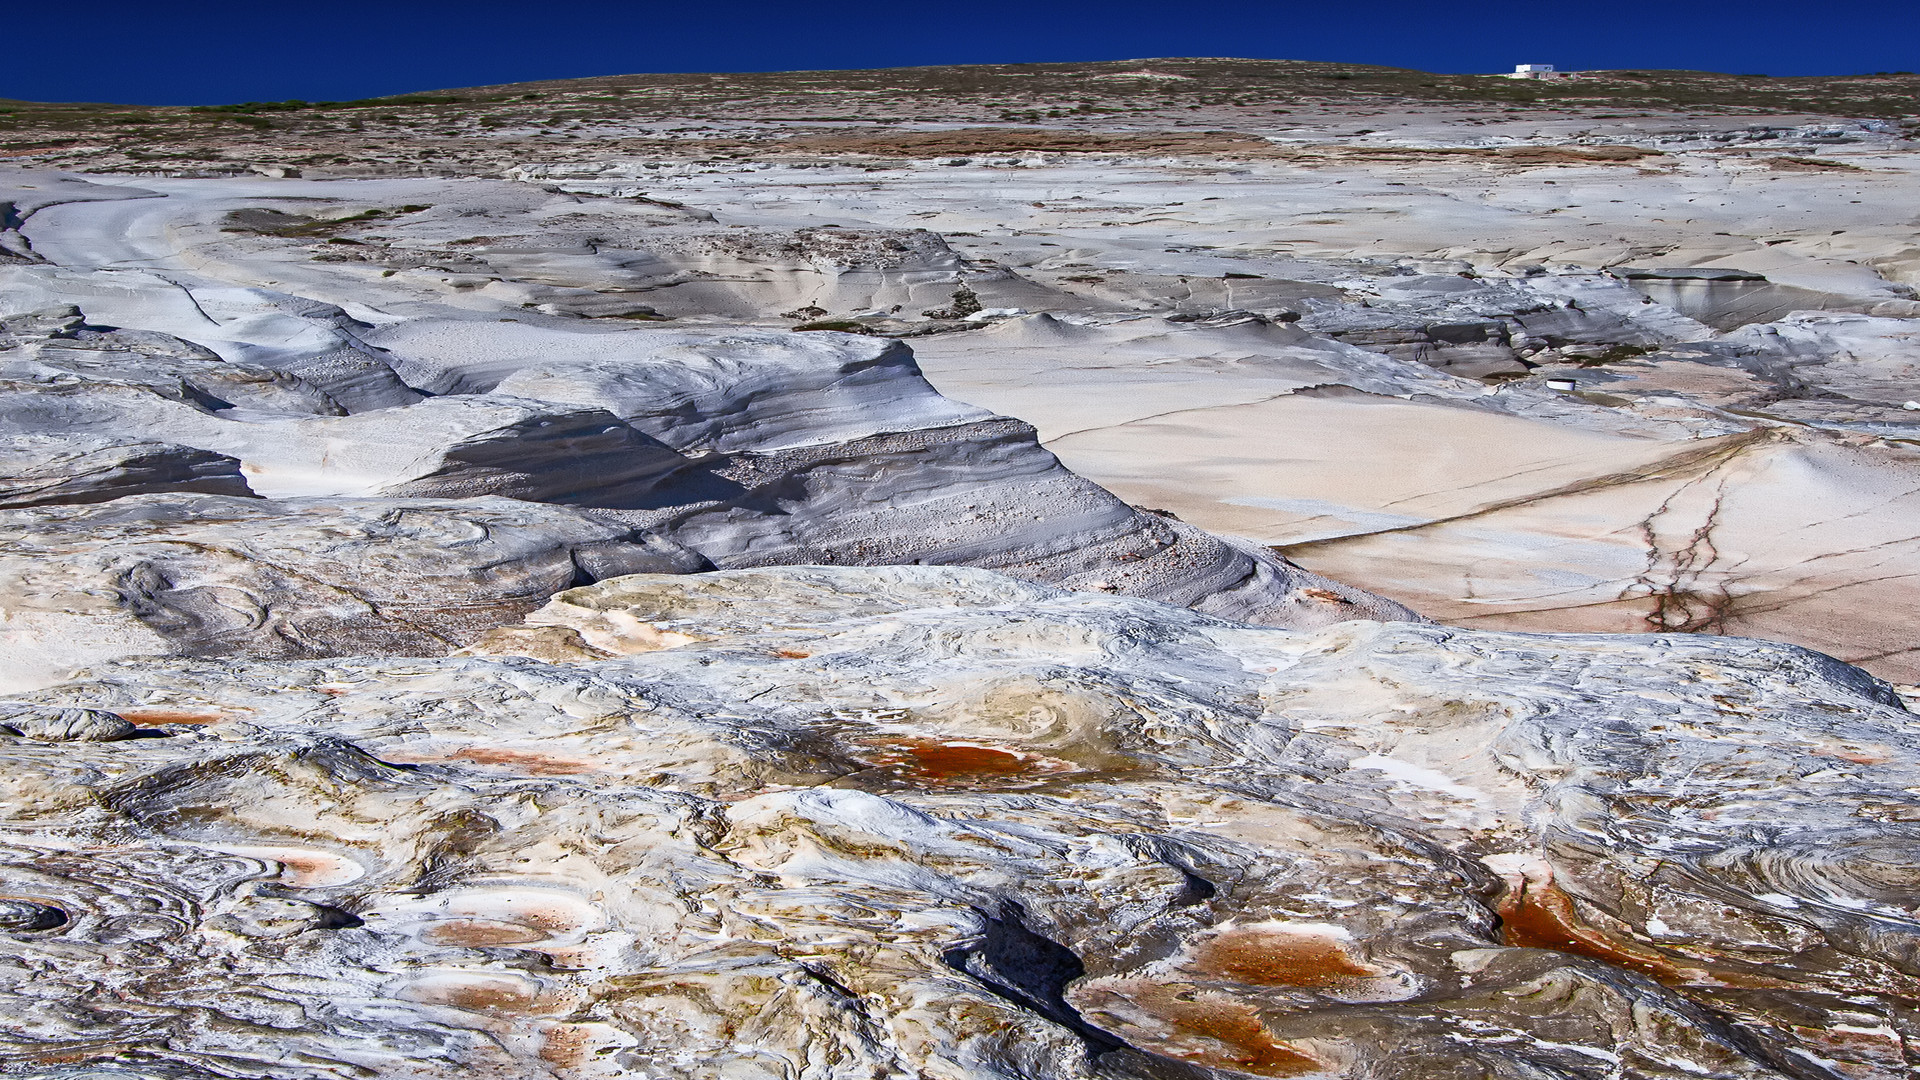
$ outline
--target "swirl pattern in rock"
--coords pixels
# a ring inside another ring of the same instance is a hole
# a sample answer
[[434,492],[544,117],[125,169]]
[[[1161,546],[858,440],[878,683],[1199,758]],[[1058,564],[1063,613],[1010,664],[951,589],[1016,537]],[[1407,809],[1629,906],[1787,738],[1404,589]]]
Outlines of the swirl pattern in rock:
[[[1733,638],[1506,634],[1357,621],[1306,634],[1240,624],[1133,598],[1067,593],[973,569],[811,567],[615,579],[564,593],[525,630],[572,649],[567,663],[482,654],[435,659],[135,660],[99,665],[74,682],[16,695],[6,708],[110,710],[160,738],[78,743],[4,742],[0,930],[11,942],[0,997],[0,1049],[9,1059],[159,1076],[954,1077],[1907,1077],[1920,1061],[1915,1013],[1920,739],[1887,685],[1814,652]],[[511,634],[472,651],[513,652]]]
[[[801,564],[935,563],[981,566],[1040,581],[1164,600],[1232,618],[1307,628],[1352,618],[1418,619],[1402,605],[1306,572],[1270,551],[1139,510],[1065,469],[1026,424],[942,397],[900,342],[843,334],[587,328],[481,320],[443,309],[379,328],[312,300],[255,290],[246,297],[250,316],[219,328],[231,357],[162,330],[102,326],[68,303],[0,319],[0,514],[0,638],[18,657],[0,687],[21,687],[89,661],[131,655],[444,654],[569,586],[620,573]],[[112,272],[121,312],[179,329],[180,285]],[[36,264],[16,271],[27,297],[81,296],[106,286]],[[236,324],[299,343],[276,349],[234,339]],[[273,502],[208,501],[206,495],[264,496]],[[519,500],[434,507],[422,500]]]
[[0,511],[0,589],[6,618],[0,622],[0,690],[56,681],[71,666],[131,655],[304,656],[374,653],[412,655],[445,653],[488,629],[517,618],[566,586],[641,571],[688,571],[707,566],[698,556],[657,536],[565,508],[492,496],[459,500],[345,499],[269,500],[198,494],[147,494],[95,504]]

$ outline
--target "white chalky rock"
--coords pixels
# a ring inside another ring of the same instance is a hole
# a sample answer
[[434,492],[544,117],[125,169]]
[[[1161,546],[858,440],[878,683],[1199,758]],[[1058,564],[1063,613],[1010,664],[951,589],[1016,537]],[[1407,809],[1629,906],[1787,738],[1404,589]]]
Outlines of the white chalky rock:
[[962,567],[809,568],[621,578],[567,592],[535,620],[599,645],[559,665],[519,658],[127,661],[0,705],[109,710],[166,738],[0,745],[0,896],[11,976],[0,988],[0,1025],[15,1053],[143,1077],[254,1073],[279,1077],[926,1076],[1032,1078],[1267,1076],[1799,1077],[1828,1074],[1891,1080],[1911,1074],[1917,743],[1911,718],[1879,681],[1806,650],[1724,637],[1483,634],[1422,625],[1351,623],[1308,634],[1253,627],[1136,599],[1069,593]]
[[128,655],[302,656],[356,654],[439,655],[523,614],[560,589],[586,581],[644,570],[691,570],[705,565],[698,557],[653,535],[565,508],[501,498],[269,500],[198,494],[146,494],[81,506],[52,506],[0,511],[0,688],[10,690],[56,680],[72,667]]

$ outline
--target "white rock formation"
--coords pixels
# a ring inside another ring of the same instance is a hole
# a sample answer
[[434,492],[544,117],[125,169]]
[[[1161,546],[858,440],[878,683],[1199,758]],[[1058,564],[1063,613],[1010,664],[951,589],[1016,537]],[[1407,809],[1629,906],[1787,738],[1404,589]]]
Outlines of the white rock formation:
[[252,495],[236,459],[205,451],[161,443],[118,440],[103,437],[42,435],[0,435],[0,508],[9,509],[48,504],[103,502],[129,495],[168,491],[239,495]]
[[[1409,114],[1351,146],[1317,144],[1313,168],[1272,161],[973,159],[964,166],[811,162],[809,169],[619,160],[518,168],[522,181],[222,179],[84,182],[22,172],[6,188],[34,261],[0,267],[0,291],[13,311],[76,303],[96,324],[157,330],[256,368],[293,376],[355,415],[443,396],[505,395],[606,410],[673,449],[731,444],[740,453],[938,425],[958,439],[965,413],[870,346],[762,334],[802,322],[912,335],[916,361],[946,395],[1034,424],[1042,445],[1122,499],[1283,553],[1445,620],[1511,628],[1718,629],[1792,639],[1912,681],[1920,604],[1910,528],[1914,382],[1898,357],[1914,308],[1910,240],[1896,225],[1913,196],[1911,158],[1864,129],[1727,127],[1696,118],[1548,128],[1529,135]],[[375,494],[443,470],[433,447],[318,485],[313,465],[385,422],[305,420],[264,443],[187,405],[142,400],[142,437],[240,458],[264,495]],[[977,533],[910,527],[917,542],[871,558],[850,542],[808,540],[815,517],[750,510],[701,532],[714,563],[879,561],[907,551],[966,550],[1018,519],[1000,514]],[[1501,157],[1557,138],[1661,150],[1633,161]],[[576,479],[549,453],[553,475],[498,478],[494,490],[575,498]],[[1132,588],[1112,562],[1050,577],[1178,600],[1177,591]],[[1817,152],[1856,169],[1780,171],[1742,153]],[[487,433],[451,430],[480,413],[429,402],[418,422],[454,441]],[[1679,295],[1707,270],[1740,275],[1724,303]],[[987,318],[933,318],[963,285]],[[329,239],[273,235],[281,225],[330,222]],[[809,471],[768,496],[778,506],[823,479]],[[639,470],[621,510],[643,510],[651,473]],[[125,438],[127,412],[108,410],[90,430]],[[764,388],[787,381],[817,388],[776,403]],[[966,515],[967,500],[935,510],[942,524]],[[738,388],[717,398],[681,378]],[[1782,304],[1826,309],[1781,319]]]
[[571,663],[510,658],[126,661],[0,704],[7,845],[0,861],[8,955],[0,1021],[12,1054],[95,1061],[93,1076],[328,1076],[984,1077],[1906,1077],[1914,1064],[1912,795],[1920,773],[1912,720],[1883,683],[1814,653],[1734,638],[1480,634],[1413,624],[1350,623],[1309,634],[1251,627],[1130,598],[1073,594],[961,567],[779,569],[618,579],[564,593],[532,622],[479,647],[570,649]]
[[[1108,140],[1100,157],[991,152],[924,162],[862,155],[886,140],[780,141],[778,123],[624,132],[713,157],[588,160],[517,164],[501,178],[313,179],[268,162],[243,179],[0,172],[0,1074],[50,1080],[369,1077],[1185,1080],[1309,1076],[1362,1080],[1903,1080],[1920,1070],[1917,739],[1899,688],[1805,648],[1728,637],[1548,635],[1452,629],[1289,564],[1274,548],[1463,624],[1562,629],[1763,630],[1912,678],[1919,621],[1911,152],[1893,126],[1502,120],[1384,114],[1336,138],[1325,106],[1255,119],[1238,99],[1174,119],[1265,134]],[[499,131],[436,127],[455,161]],[[923,130],[899,137],[995,146],[996,134]],[[1072,115],[1073,131],[1167,122]],[[112,149],[97,167],[171,168]]]
[[[41,262],[10,268],[5,302],[37,305],[0,319],[0,428],[48,454],[1,477],[13,505],[86,502],[143,491],[260,494],[275,504],[163,500],[146,537],[158,543],[212,543],[201,529],[249,531],[262,547],[223,545],[213,568],[161,570],[158,585],[118,586],[127,550],[100,551],[81,535],[120,518],[26,508],[10,521],[20,576],[68,573],[40,554],[52,535],[100,581],[80,623],[42,597],[44,582],[0,598],[0,622],[23,651],[12,685],[49,677],[60,664],[135,653],[441,653],[575,580],[546,573],[495,583],[497,597],[452,582],[475,568],[465,553],[440,572],[409,578],[413,608],[447,610],[414,631],[314,630],[374,618],[353,587],[343,616],[332,599],[284,581],[303,561],[267,555],[309,542],[311,506],[349,515],[345,542],[370,559],[419,568],[426,555],[366,522],[414,512],[414,500],[498,497],[578,507],[591,513],[552,517],[609,544],[636,544],[609,565],[656,569],[662,546],[681,570],[797,563],[940,563],[991,567],[1038,580],[1165,600],[1236,618],[1307,627],[1358,617],[1415,618],[1406,607],[1301,571],[1260,546],[1224,540],[1166,517],[1140,512],[1064,469],[1023,423],[947,399],[927,384],[906,346],[881,338],[729,328],[651,329],[528,313],[508,320],[374,290],[369,299],[407,308],[403,318],[358,303],[358,317],[324,299],[344,292],[321,263],[302,271],[319,299],[290,294],[249,278],[285,250],[212,227],[288,216],[231,205],[231,190],[215,184],[212,201],[132,189],[71,231],[28,226]],[[933,258],[946,247],[928,236],[897,248],[833,235],[801,251],[874,252],[881,262]],[[763,253],[767,238],[674,233],[681,250]],[[527,202],[581,202],[492,184],[479,212],[506,215]],[[148,594],[233,595],[182,621]],[[574,263],[522,253],[523,285],[559,281]],[[157,248],[162,238],[199,236],[213,254],[191,259]],[[534,548],[550,561],[573,549],[540,526]],[[138,252],[144,269],[123,271],[114,255]],[[116,629],[87,632],[97,614]]]
[[74,666],[125,656],[176,655],[262,657],[370,654],[431,655],[443,653],[521,615],[570,585],[641,571],[691,571],[708,566],[700,557],[665,539],[571,509],[505,498],[267,500],[203,494],[142,494],[87,504],[0,511],[1,689],[14,690],[53,682]]

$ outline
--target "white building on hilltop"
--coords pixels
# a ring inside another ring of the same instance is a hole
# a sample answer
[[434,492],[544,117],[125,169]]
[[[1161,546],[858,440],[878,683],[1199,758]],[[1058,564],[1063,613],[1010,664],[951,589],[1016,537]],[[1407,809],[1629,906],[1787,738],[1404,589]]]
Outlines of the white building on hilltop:
[[1504,76],[1513,79],[1553,79],[1570,78],[1573,73],[1557,71],[1553,64],[1521,64],[1516,66],[1515,71]]

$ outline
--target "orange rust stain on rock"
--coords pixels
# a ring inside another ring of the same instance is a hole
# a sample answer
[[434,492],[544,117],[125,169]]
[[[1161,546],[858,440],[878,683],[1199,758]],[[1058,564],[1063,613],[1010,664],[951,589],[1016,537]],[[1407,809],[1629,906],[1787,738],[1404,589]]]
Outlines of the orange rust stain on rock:
[[1864,747],[1855,745],[1827,744],[1814,749],[1813,753],[1819,756],[1826,756],[1856,764],[1869,765],[1883,764],[1893,759],[1890,751],[1881,747]]
[[547,932],[520,924],[481,919],[451,919],[433,923],[421,933],[421,939],[436,945],[466,947],[486,947],[525,944],[540,941],[548,936]]
[[997,783],[1036,783],[1051,775],[1080,772],[1082,768],[1073,762],[1036,753],[1012,750],[971,742],[946,742],[929,739],[903,739],[895,741],[866,743],[864,761],[873,767],[892,771],[898,778],[923,784],[990,785]]
[[1905,1054],[1906,1044],[1899,1034],[1891,1029],[1845,1031],[1794,1025],[1791,1030],[1801,1039],[1822,1049],[1823,1055],[1857,1066],[1865,1065],[1869,1068],[1847,1070],[1855,1075],[1874,1075],[1873,1066],[1892,1071],[1885,1075],[1898,1075],[1908,1061]]
[[534,775],[572,775],[594,771],[592,762],[555,757],[535,752],[502,748],[470,747],[453,752],[449,757],[479,764],[513,767]]
[[[84,1049],[63,1049],[25,1054],[24,1060],[35,1064],[50,1065],[83,1064],[96,1065],[110,1068],[140,1054],[137,1042],[102,1042],[89,1043]],[[88,1071],[80,1071],[80,1076],[97,1075]]]
[[555,1024],[544,1031],[539,1057],[551,1064],[564,1068],[577,1067],[585,1063],[592,1036],[590,1030],[573,1025]]
[[566,932],[577,928],[579,924],[573,915],[565,911],[533,907],[514,912],[512,918],[514,922],[547,933]]
[[304,856],[296,851],[277,852],[272,860],[281,864],[287,872],[296,877],[311,877],[335,870],[337,866],[335,859],[322,853]]
[[931,780],[972,779],[1015,776],[1028,770],[1027,761],[1019,754],[989,747],[966,744],[947,744],[931,742],[907,742],[897,744],[889,762],[907,765],[914,773]]
[[803,659],[810,658],[811,653],[805,651],[793,649],[779,649],[774,651],[773,655],[777,657],[791,659]]
[[96,1061],[104,1062],[112,1060],[112,1055],[101,1053],[97,1050],[84,1050],[80,1051],[59,1051],[31,1053],[27,1059],[37,1064],[71,1064]]
[[1251,985],[1314,988],[1341,987],[1379,973],[1354,961],[1339,941],[1329,936],[1259,928],[1233,929],[1198,944],[1186,969],[1199,974],[1216,976]]
[[229,718],[221,712],[154,708],[122,708],[111,710],[137,726],[151,726],[177,724],[182,725],[203,725],[215,723]]
[[1624,943],[1579,922],[1571,897],[1556,885],[1528,882],[1517,890],[1510,888],[1500,901],[1503,943],[1511,947],[1548,949],[1591,958],[1633,970],[1664,981],[1685,981],[1688,974],[1652,950],[1632,943]]
[[502,985],[476,983],[439,988],[433,993],[425,996],[429,1002],[475,1012],[528,1014],[538,1012],[542,1007],[541,996]]
[[1146,1009],[1171,1029],[1146,1041],[1158,1052],[1201,1065],[1228,1068],[1268,1077],[1293,1077],[1320,1071],[1323,1063],[1276,1040],[1262,1022],[1253,1007],[1220,994],[1179,994],[1175,986],[1162,985],[1133,998],[1133,1005]]
[[1185,1030],[1216,1041],[1227,1049],[1221,1061],[1217,1056],[1201,1053],[1183,1054],[1187,1059],[1228,1066],[1267,1077],[1290,1077],[1318,1071],[1320,1064],[1317,1060],[1278,1043],[1250,1011],[1224,1008],[1210,1011],[1194,1010],[1176,1019],[1176,1023]]
[[1507,946],[1549,949],[1598,960],[1647,975],[1669,986],[1710,985],[1750,989],[1783,989],[1798,985],[1733,965],[1688,959],[1676,960],[1638,942],[1621,940],[1580,922],[1570,896],[1554,885],[1529,882],[1516,894],[1511,886],[1497,907],[1502,919],[1502,940]]

